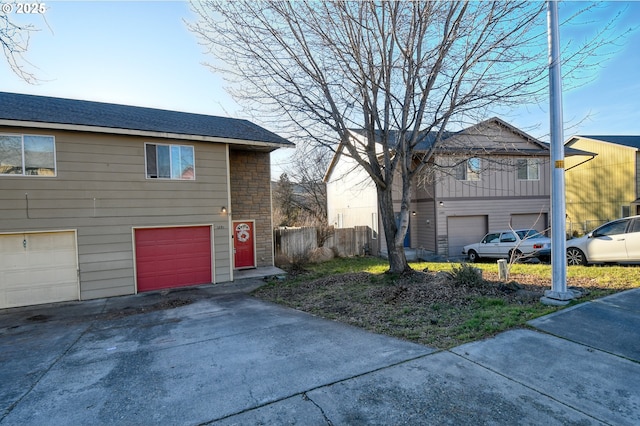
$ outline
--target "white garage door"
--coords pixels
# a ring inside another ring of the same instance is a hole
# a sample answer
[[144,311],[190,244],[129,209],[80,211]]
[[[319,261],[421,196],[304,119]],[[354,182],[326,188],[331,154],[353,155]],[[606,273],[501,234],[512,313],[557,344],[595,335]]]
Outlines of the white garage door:
[[463,257],[462,253],[462,249],[465,245],[480,241],[487,232],[487,225],[488,221],[486,215],[479,215],[477,216],[452,216],[447,218],[448,238],[449,258],[454,259]]
[[74,300],[78,300],[79,294],[77,267],[76,238],[75,232],[50,232],[0,235],[0,308],[4,308]]
[[541,232],[545,232],[547,227],[547,213],[533,213],[531,214],[512,214],[511,219],[511,227],[514,229],[535,229]]

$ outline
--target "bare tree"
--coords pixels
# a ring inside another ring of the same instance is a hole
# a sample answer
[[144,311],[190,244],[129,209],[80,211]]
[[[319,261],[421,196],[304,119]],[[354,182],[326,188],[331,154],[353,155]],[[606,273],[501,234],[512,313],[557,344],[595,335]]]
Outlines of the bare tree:
[[328,225],[327,214],[327,197],[326,186],[323,180],[331,155],[331,151],[324,149],[315,149],[307,144],[299,148],[284,168],[285,173],[281,174],[280,179],[274,183],[274,222],[280,226],[311,226],[317,229],[318,245],[322,246],[327,239],[333,234],[333,228]]
[[24,56],[28,49],[31,33],[37,30],[33,25],[20,25],[10,20],[8,14],[0,14],[0,44],[10,69],[20,78],[28,83],[33,84],[38,81],[34,74],[26,69],[25,64],[30,65]]
[[[402,273],[410,270],[403,249],[403,240],[408,227],[412,179],[421,173],[437,148],[445,130],[453,124],[484,117],[497,109],[535,101],[545,94],[547,79],[547,53],[544,3],[523,1],[475,2],[443,1],[381,2],[371,1],[300,2],[220,1],[193,1],[192,6],[199,18],[190,28],[219,60],[212,68],[224,72],[231,83],[231,94],[260,111],[261,118],[301,136],[334,149],[340,143],[344,155],[349,155],[365,170],[375,184],[389,258],[390,272]],[[605,24],[601,32],[580,46],[566,45],[565,56],[570,62],[562,66],[565,72],[585,71],[609,38],[604,35],[614,28]],[[392,188],[394,179],[400,179],[401,190],[399,226],[395,221]],[[418,149],[420,143],[428,134],[435,135],[429,150]],[[365,137],[355,137],[352,128],[363,129]]]
[[331,159],[332,151],[323,147],[315,147],[311,144],[300,144],[285,170],[297,189],[297,196],[296,200],[301,213],[298,218],[300,225],[317,227],[318,235],[318,245],[322,246],[327,239],[333,234],[333,228],[329,226],[327,214],[327,196],[326,185],[323,180],[324,175]]
[[295,199],[294,186],[286,173],[281,173],[279,180],[275,183],[275,187],[273,192],[274,210],[274,218],[277,226],[296,226],[300,210]]

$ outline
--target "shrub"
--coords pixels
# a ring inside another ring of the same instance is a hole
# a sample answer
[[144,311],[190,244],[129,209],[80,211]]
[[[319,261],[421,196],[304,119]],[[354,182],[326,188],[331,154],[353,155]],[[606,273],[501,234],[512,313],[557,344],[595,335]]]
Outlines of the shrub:
[[482,277],[482,271],[479,269],[467,263],[463,263],[459,266],[452,266],[453,283],[457,286],[480,287],[484,285],[484,281]]

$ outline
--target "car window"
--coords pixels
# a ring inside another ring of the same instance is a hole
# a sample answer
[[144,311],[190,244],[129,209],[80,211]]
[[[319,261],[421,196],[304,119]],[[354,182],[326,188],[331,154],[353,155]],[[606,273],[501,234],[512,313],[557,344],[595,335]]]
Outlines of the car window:
[[621,220],[606,224],[599,228],[594,231],[593,236],[603,236],[616,235],[625,233],[626,228],[629,220]]
[[501,234],[497,233],[493,233],[491,234],[487,234],[482,241],[482,243],[485,243],[498,242],[499,236]]
[[628,232],[631,233],[640,232],[640,219],[635,219],[633,223]]
[[539,238],[543,236],[537,231],[532,229],[529,230],[525,230],[517,231],[516,232],[522,241],[523,240],[527,238]]
[[501,237],[500,242],[515,242],[516,240],[516,239],[515,235],[511,232],[506,232],[508,233],[503,233]]

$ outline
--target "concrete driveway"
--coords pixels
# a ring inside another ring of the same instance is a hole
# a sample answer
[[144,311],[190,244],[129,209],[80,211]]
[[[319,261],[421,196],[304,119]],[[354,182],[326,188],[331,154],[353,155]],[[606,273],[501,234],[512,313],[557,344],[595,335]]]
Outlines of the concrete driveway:
[[[533,330],[513,330],[490,339],[443,351],[375,334],[252,298],[244,294],[224,294],[210,286],[158,293],[0,311],[0,425],[145,424],[293,424],[314,425],[407,424],[640,424],[640,350],[622,348],[622,354],[568,337],[561,337]],[[635,342],[640,341],[640,293],[628,292],[626,315],[634,328]],[[543,318],[541,327],[554,328],[561,317],[557,315]],[[580,309],[572,308],[563,315],[576,317]]]

